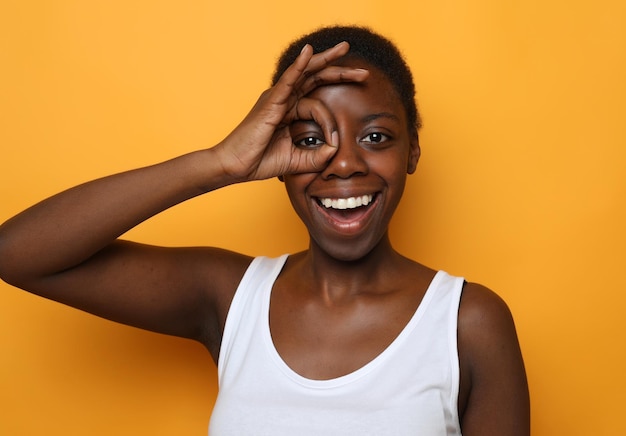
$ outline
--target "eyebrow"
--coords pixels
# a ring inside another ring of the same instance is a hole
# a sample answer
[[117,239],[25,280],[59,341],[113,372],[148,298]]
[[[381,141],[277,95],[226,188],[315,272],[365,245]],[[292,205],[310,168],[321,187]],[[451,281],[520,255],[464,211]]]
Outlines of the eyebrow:
[[295,119],[297,120],[293,120],[290,124],[292,125],[297,124],[311,124],[316,125],[318,124],[314,121],[316,120],[308,119]]
[[[370,114],[365,116],[360,120],[362,124],[365,124],[380,118],[386,118],[394,121],[399,123],[401,121],[399,117],[394,114],[387,112],[382,112],[378,113]],[[305,124],[318,125],[314,120],[304,120],[298,119],[300,120],[294,120],[291,125],[301,124]]]
[[382,113],[377,113],[368,115],[362,118],[361,121],[363,123],[367,123],[375,120],[381,118],[387,118],[397,122],[401,122],[400,121],[399,117],[391,113],[387,112],[380,112]]

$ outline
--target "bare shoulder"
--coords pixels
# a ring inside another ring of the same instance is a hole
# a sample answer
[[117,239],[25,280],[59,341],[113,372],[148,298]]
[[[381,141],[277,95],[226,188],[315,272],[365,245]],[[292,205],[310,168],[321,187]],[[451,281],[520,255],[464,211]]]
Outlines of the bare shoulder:
[[[131,313],[132,317],[121,322],[160,332],[194,339],[204,344],[216,362],[218,356],[224,327],[232,299],[241,280],[253,258],[249,256],[228,250],[214,247],[159,247],[121,242],[128,245],[128,264],[134,264],[133,280],[143,277],[143,282],[135,285],[147,290],[142,303],[134,307]],[[141,313],[144,322],[138,325],[133,318]],[[150,269],[150,274],[142,273],[146,268]],[[143,293],[136,290],[135,295]]]
[[250,256],[220,248],[210,247],[199,247],[183,249],[190,252],[195,263],[195,270],[207,279],[206,284],[212,288],[215,288],[227,293],[233,292],[247,269],[253,258]]
[[253,258],[249,256],[220,248],[205,247],[198,249],[199,252],[195,259],[198,263],[195,269],[200,275],[199,280],[205,285],[205,291],[213,302],[220,328],[224,325],[226,318],[233,296]]
[[487,287],[474,283],[466,283],[462,294],[458,320],[458,335],[459,357],[461,372],[461,385],[459,400],[459,413],[464,435],[507,435],[524,436],[529,434],[529,401],[528,388],[523,360],[512,314],[505,301]]
[[[487,287],[476,283],[466,282],[463,289],[459,311],[459,334],[462,335],[464,340],[474,341],[479,340],[484,334],[491,334],[495,335],[509,333],[514,326],[512,314],[506,302],[498,295]],[[477,333],[482,332],[478,337],[471,333]]]
[[229,309],[234,295],[241,281],[253,258],[239,253],[223,249],[211,247],[194,248],[182,249],[191,255],[189,259],[179,259],[177,264],[184,270],[193,265],[191,269],[188,270],[190,274],[194,274],[193,282],[201,289],[205,300],[209,304],[204,304],[210,311],[205,318],[206,322],[203,338],[201,340],[209,350],[216,362],[219,351],[219,347]]
[[170,268],[175,279],[180,283],[187,283],[187,287],[195,288],[199,294],[203,295],[203,300],[209,303],[208,307],[212,307],[218,323],[223,326],[233,296],[241,280],[253,258],[247,255],[216,247],[187,247],[183,248],[151,248],[156,251],[163,250],[163,264],[166,268]]

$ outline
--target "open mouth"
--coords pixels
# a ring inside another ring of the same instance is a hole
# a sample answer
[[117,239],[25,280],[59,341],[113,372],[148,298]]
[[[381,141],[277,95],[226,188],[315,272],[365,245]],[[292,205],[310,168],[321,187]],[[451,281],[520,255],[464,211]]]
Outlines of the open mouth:
[[317,198],[318,203],[327,215],[337,221],[344,222],[356,221],[365,216],[369,208],[376,200],[376,194],[365,194],[365,195],[343,198]]
[[320,205],[327,209],[340,210],[344,210],[355,209],[360,207],[369,205],[372,201],[374,197],[373,193],[360,196],[344,198],[317,198]]

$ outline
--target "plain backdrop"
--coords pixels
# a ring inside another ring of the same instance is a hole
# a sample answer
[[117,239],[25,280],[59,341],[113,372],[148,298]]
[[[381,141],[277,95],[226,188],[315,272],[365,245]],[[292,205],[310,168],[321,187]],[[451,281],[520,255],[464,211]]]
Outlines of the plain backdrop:
[[[0,222],[48,195],[89,179],[156,162],[217,143],[240,121],[269,82],[277,56],[290,40],[321,25],[341,23],[368,25],[393,39],[404,52],[414,72],[424,124],[421,134],[422,158],[391,227],[392,239],[401,252],[430,266],[488,285],[508,301],[515,318],[531,384],[533,436],[626,435],[622,410],[626,400],[626,327],[624,285],[626,230],[626,4],[620,0],[577,1],[533,0],[504,2],[500,0],[337,1],[295,2],[276,0],[243,2],[126,0],[69,1],[3,0],[0,8]],[[205,435],[217,387],[214,364],[200,345],[115,324],[33,296],[0,283],[0,435]],[[216,245],[254,255],[276,255],[306,248],[308,236],[291,209],[279,180],[230,187],[178,206],[132,230],[126,237],[148,243],[168,245]]]

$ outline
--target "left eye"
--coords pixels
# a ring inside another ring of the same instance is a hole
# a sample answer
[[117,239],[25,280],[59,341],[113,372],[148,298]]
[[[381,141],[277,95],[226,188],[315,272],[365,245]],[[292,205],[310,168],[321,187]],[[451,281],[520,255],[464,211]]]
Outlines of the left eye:
[[313,148],[321,145],[324,144],[324,141],[318,138],[314,137],[307,137],[295,142],[295,145],[300,147],[309,148]]
[[367,135],[363,138],[363,142],[372,143],[380,143],[386,141],[388,138],[388,136],[382,133],[378,132],[374,132]]

